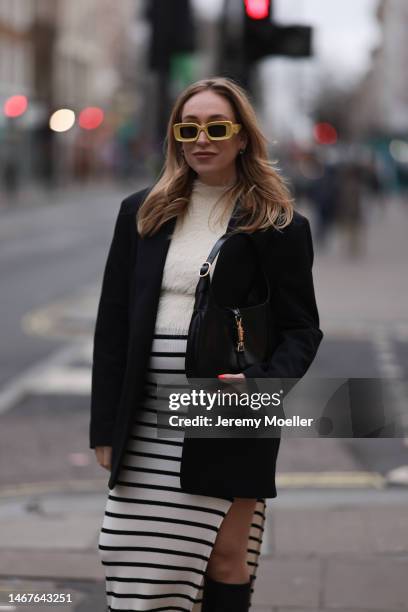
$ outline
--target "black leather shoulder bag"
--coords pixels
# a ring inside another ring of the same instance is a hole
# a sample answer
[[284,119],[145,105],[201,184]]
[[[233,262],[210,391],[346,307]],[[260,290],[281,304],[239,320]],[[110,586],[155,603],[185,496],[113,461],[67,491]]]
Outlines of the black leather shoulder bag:
[[[219,238],[213,247],[206,261],[202,264],[195,292],[195,304],[189,327],[185,363],[187,379],[216,377],[221,373],[239,373],[249,366],[266,361],[270,356],[272,339],[271,320],[271,291],[268,279],[250,234],[243,232],[225,233]],[[241,234],[247,237],[255,253],[262,270],[267,289],[267,296],[265,302],[247,306],[221,306],[217,303],[211,287],[210,278],[210,269],[217,255],[224,244],[231,236]]]

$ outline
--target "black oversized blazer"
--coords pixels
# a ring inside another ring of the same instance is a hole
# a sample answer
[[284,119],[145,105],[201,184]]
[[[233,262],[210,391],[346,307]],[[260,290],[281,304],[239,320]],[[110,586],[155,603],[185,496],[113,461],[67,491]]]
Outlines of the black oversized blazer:
[[[136,409],[141,400],[154,331],[164,265],[176,219],[172,219],[163,225],[155,235],[142,239],[137,232],[135,219],[137,210],[152,187],[128,196],[122,203],[117,218],[104,273],[95,329],[93,355],[90,430],[90,447],[112,446],[112,466],[108,485],[111,490],[118,481],[119,470]],[[244,371],[246,377],[301,378],[312,363],[323,335],[320,329],[312,276],[313,252],[312,238],[308,219],[295,210],[292,222],[281,232],[273,228],[253,233],[253,238],[267,274],[272,291],[272,308],[275,350],[269,362],[255,365]],[[246,497],[275,497],[275,464],[280,438],[258,439],[250,448],[251,461],[232,452],[224,457],[213,455],[213,461],[224,460],[223,480],[216,489],[205,481],[205,475],[198,476],[198,470],[203,470],[203,459],[200,452],[181,458],[186,491],[212,495]],[[219,255],[213,274],[212,287],[218,289],[219,303],[238,305],[257,273],[253,260],[245,250],[248,241],[238,235],[227,241]],[[227,229],[234,228],[235,219],[231,218]],[[193,482],[201,483],[194,488]]]

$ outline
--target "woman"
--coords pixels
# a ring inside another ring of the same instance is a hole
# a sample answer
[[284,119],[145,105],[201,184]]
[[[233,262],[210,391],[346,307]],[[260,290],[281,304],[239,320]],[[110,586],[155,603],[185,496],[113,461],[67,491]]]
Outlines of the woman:
[[[166,159],[162,175],[155,185],[122,201],[105,270],[94,338],[90,439],[100,465],[111,471],[107,504],[98,547],[106,573],[108,610],[162,610],[242,612],[249,609],[262,539],[266,499],[276,497],[275,466],[280,438],[269,439],[263,448],[258,440],[252,457],[237,457],[222,487],[199,490],[180,486],[180,465],[198,476],[199,458],[183,457],[183,439],[158,437],[154,385],[175,377],[181,383],[185,379],[184,358],[198,272],[215,242],[228,229],[251,231],[273,288],[273,318],[276,329],[275,349],[271,361],[254,365],[239,374],[220,372],[223,377],[302,377],[313,360],[322,337],[312,279],[313,248],[308,220],[293,209],[287,188],[268,160],[266,144],[245,91],[229,78],[211,78],[190,85],[176,100],[168,125]],[[259,290],[259,269],[243,235],[236,235],[226,242],[210,274],[213,290],[220,304],[242,304]],[[243,206],[238,216],[231,214],[239,195]],[[247,467],[256,460],[256,475]]]

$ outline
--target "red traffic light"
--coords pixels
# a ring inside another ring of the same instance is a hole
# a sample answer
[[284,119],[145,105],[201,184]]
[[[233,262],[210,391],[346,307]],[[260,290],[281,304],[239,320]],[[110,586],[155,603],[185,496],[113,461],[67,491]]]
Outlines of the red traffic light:
[[270,0],[244,0],[245,5],[246,13],[249,18],[257,20],[258,19],[264,19],[270,16]]

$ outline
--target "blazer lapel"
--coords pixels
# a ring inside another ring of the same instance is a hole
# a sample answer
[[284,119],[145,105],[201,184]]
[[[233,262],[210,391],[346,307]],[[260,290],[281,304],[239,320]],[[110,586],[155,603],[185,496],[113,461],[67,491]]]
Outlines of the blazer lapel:
[[139,240],[137,248],[132,300],[134,305],[132,315],[132,323],[135,325],[142,323],[147,314],[155,318],[160,294],[162,277],[166,258],[172,234],[174,230],[176,222],[176,217],[166,222],[156,234]]

